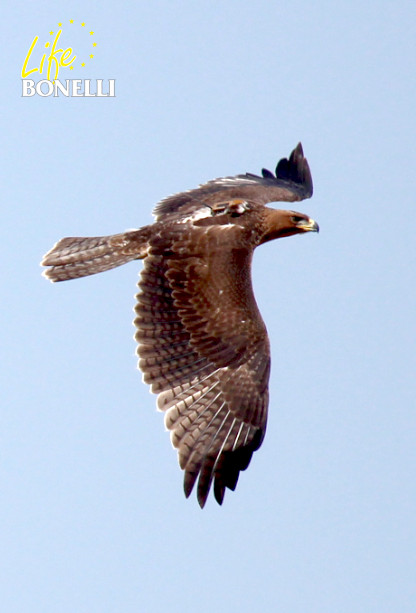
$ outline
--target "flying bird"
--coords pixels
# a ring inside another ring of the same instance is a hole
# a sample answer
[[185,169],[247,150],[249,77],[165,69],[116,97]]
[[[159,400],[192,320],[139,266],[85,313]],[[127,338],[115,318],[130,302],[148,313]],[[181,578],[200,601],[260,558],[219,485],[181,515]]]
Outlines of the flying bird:
[[262,443],[266,429],[269,396],[270,350],[266,328],[256,304],[251,281],[251,265],[254,249],[267,241],[292,235],[319,231],[318,224],[306,215],[295,211],[270,208],[265,204],[278,201],[295,202],[312,196],[313,188],[310,170],[300,142],[290,156],[279,161],[275,173],[262,169],[262,177],[249,173],[212,180],[194,189],[165,198],[154,209],[155,222],[140,229],[103,237],[63,238],[44,256],[45,276],[53,282],[68,280],[98,273],[138,259],[144,260],[135,309],[137,352],[144,380],[158,396],[157,407],[165,413],[165,425],[171,433],[172,444],[178,451],[180,467],[184,470],[184,492],[189,497],[197,479],[197,500],[204,508],[212,483],[215,499],[222,504],[226,487],[235,490],[240,471],[247,469],[253,453]]

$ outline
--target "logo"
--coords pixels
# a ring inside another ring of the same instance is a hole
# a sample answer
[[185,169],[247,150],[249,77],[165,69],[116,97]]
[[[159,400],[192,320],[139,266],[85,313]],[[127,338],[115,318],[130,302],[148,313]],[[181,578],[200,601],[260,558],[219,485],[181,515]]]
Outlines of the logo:
[[[99,47],[94,30],[84,22],[79,22],[71,19],[66,22],[58,22],[56,29],[52,28],[45,37],[46,41],[42,43],[39,35],[35,36],[29,47],[23,62],[21,75],[22,79],[22,97],[30,97],[37,95],[43,97],[53,96],[78,97],[115,97],[115,79],[96,79],[86,78],[89,72],[94,69],[94,60]],[[68,46],[70,40],[75,46]],[[62,77],[71,76],[63,81]]]

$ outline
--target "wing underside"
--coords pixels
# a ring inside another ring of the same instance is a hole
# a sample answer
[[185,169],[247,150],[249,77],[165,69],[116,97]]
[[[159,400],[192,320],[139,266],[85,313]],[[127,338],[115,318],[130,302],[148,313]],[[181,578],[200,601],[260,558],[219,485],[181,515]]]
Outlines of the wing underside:
[[[219,300],[224,291],[228,278],[211,283],[205,272],[211,268],[203,258],[175,258],[171,250],[171,257],[151,254],[145,259],[137,296],[136,319],[139,365],[144,374],[144,381],[152,386],[152,391],[158,395],[158,408],[165,412],[165,425],[171,432],[172,445],[178,450],[180,467],[185,471],[184,488],[188,497],[198,478],[197,495],[200,505],[204,507],[212,482],[216,499],[221,505],[226,488],[235,489],[240,471],[248,467],[253,452],[260,446],[265,433],[268,401],[269,352],[266,332],[254,302],[254,313],[245,312],[245,320],[258,329],[254,334],[242,325],[236,327],[234,304],[226,299]],[[212,304],[216,294],[217,305]]]

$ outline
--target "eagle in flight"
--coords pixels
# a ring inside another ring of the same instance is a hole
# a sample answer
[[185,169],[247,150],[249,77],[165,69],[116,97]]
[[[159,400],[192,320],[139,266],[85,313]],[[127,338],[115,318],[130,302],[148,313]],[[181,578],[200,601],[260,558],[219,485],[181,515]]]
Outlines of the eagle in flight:
[[53,282],[77,278],[108,270],[136,259],[144,259],[135,309],[137,352],[144,380],[158,396],[157,407],[165,413],[165,424],[171,435],[172,444],[178,451],[180,466],[184,471],[184,495],[189,496],[197,479],[197,498],[201,508],[205,505],[212,483],[216,501],[222,504],[226,487],[235,490],[240,472],[248,467],[252,455],[262,443],[266,430],[270,365],[270,349],[266,328],[256,304],[251,281],[251,265],[254,249],[267,241],[292,235],[319,230],[318,224],[306,215],[295,211],[270,208],[265,204],[278,201],[293,202],[311,197],[313,190],[310,170],[300,142],[289,157],[278,161],[275,173],[262,169],[262,177],[250,173],[214,179],[194,189],[165,198],[154,209],[155,222],[140,229],[103,237],[63,238],[44,256],[45,276]]

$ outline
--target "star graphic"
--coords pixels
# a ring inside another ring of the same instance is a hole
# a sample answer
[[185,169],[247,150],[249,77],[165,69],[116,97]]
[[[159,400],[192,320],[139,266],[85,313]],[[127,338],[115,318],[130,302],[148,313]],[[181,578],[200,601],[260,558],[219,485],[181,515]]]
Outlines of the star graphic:
[[71,19],[69,20],[70,24],[73,24],[75,22],[73,21],[75,20]]
[[85,62],[82,62],[81,65],[81,67],[84,67],[85,66]]
[[85,26],[85,22],[82,22],[81,25],[83,28]]
[[58,26],[61,27],[62,25],[62,23],[58,23]]
[[96,47],[97,45],[97,44],[95,41],[93,44],[93,47]]
[[92,59],[94,56],[92,53],[89,57]]
[[55,33],[52,31],[50,31],[49,34],[52,35]]
[[71,70],[73,70],[73,66],[71,64],[70,69]]
[[92,31],[88,34],[92,35],[95,33]]

